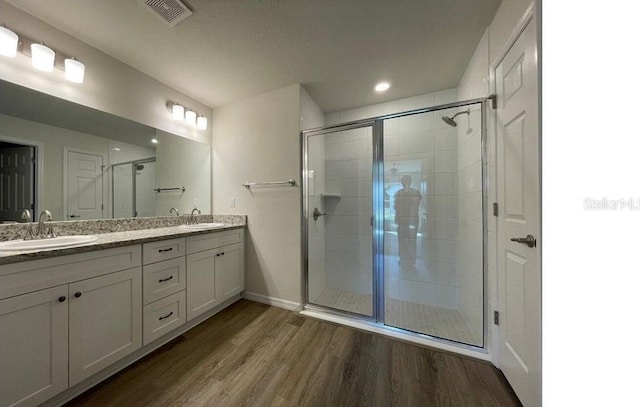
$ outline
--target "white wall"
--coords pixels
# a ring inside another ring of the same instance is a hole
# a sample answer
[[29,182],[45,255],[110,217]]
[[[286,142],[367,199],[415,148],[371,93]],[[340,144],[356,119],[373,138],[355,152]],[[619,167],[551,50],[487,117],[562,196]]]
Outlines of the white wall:
[[211,123],[212,112],[210,108],[104,53],[20,10],[2,0],[0,0],[0,22],[16,32],[34,40],[41,40],[54,49],[67,55],[76,57],[86,65],[85,83],[81,84],[73,84],[65,80],[63,71],[56,69],[51,73],[44,73],[31,68],[31,59],[20,53],[13,59],[3,57],[0,67],[0,78],[20,85],[138,122],[172,133],[210,144],[210,130],[202,131],[196,130],[191,126],[173,120],[166,107],[167,100],[177,101],[206,116]]
[[[296,303],[300,303],[300,281],[301,269],[300,246],[300,188],[286,185],[247,189],[241,186],[244,181],[255,182],[293,179],[300,183],[300,153],[299,140],[300,118],[300,85],[293,85],[215,109],[213,120],[213,212],[218,213],[248,215],[246,250],[246,280],[247,292]],[[230,204],[235,198],[235,208]]]

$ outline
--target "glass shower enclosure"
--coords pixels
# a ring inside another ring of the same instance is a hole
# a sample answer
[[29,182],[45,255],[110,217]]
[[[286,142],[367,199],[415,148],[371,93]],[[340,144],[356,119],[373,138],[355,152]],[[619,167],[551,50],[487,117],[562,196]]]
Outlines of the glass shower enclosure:
[[413,333],[482,348],[484,344],[485,296],[485,170],[485,98],[383,116],[302,132],[303,156],[303,208],[304,304],[307,309],[341,314]]

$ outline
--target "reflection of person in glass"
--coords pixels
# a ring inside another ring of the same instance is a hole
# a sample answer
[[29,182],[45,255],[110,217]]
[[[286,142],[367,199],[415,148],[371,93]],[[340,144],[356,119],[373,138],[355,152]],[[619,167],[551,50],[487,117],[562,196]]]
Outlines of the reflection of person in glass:
[[394,202],[395,217],[397,228],[400,261],[399,264],[404,267],[411,267],[415,265],[416,255],[416,240],[418,228],[419,218],[418,212],[421,199],[421,193],[416,189],[411,187],[411,176],[405,174],[401,179],[402,188],[396,192]]

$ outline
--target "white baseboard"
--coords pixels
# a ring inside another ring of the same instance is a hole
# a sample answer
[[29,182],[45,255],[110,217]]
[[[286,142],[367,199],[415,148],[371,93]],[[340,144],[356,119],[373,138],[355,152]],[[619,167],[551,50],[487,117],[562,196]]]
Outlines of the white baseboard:
[[281,308],[289,310],[298,310],[300,307],[300,303],[263,295],[255,293],[245,291],[243,294],[243,298],[253,301],[262,303]]

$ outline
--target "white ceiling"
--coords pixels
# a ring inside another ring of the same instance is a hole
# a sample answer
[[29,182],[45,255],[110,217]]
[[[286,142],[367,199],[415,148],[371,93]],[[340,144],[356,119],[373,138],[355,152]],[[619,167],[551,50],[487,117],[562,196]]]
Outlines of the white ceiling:
[[[172,29],[138,0],[6,0],[25,11],[211,107],[216,107],[288,85],[302,83],[325,113],[450,88],[456,86],[483,32],[490,23],[501,0],[190,0],[186,2],[195,13]],[[374,94],[373,85],[383,79],[390,81],[393,87],[384,95]]]

